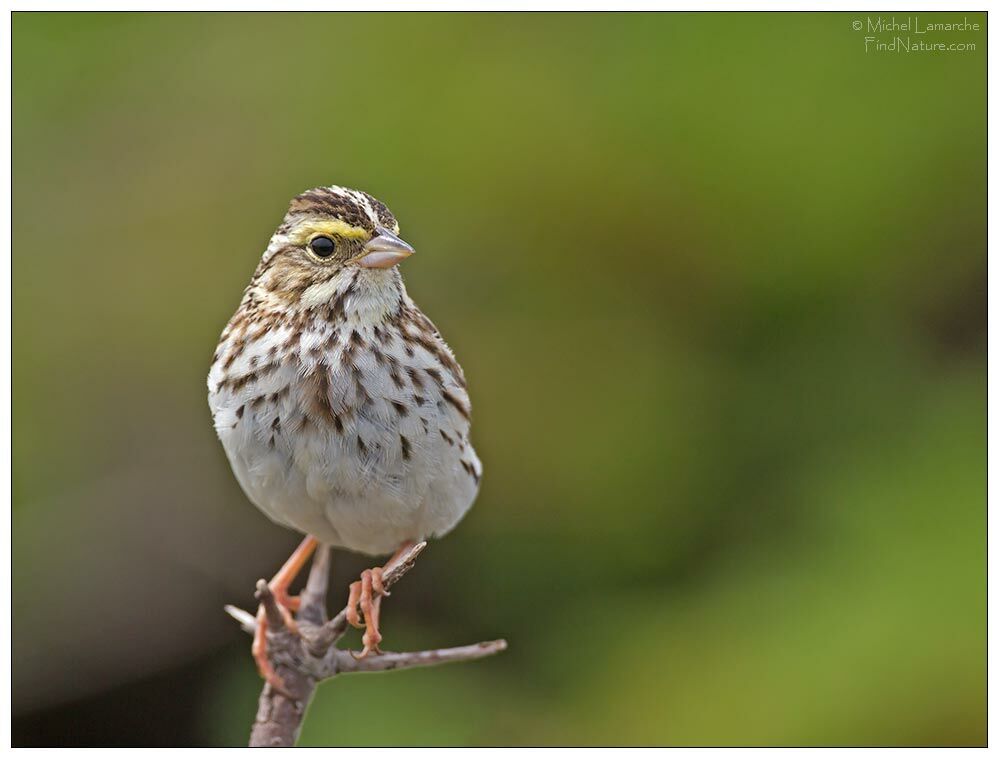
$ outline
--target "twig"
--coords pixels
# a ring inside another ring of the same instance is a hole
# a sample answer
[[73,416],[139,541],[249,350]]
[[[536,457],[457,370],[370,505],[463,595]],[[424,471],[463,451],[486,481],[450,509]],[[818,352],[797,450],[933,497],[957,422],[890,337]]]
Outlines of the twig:
[[255,631],[256,627],[256,622],[255,617],[247,612],[232,605],[225,605],[224,610],[239,623],[244,631],[252,635]]
[[313,559],[309,577],[306,586],[300,595],[301,603],[298,615],[299,619],[317,625],[322,625],[326,620],[326,597],[329,577],[331,552],[329,546],[321,545],[317,549]]
[[336,651],[336,655],[338,671],[342,673],[353,672],[372,672],[428,666],[461,661],[468,661],[493,655],[506,649],[507,645],[506,640],[500,639],[466,646],[442,649],[400,653],[385,652],[381,655],[358,660],[348,652]]
[[[287,693],[281,693],[265,683],[259,699],[257,715],[251,730],[250,746],[293,746],[298,736],[306,709],[318,683],[342,673],[387,671],[478,659],[501,652],[507,648],[506,640],[496,640],[460,647],[401,653],[386,652],[359,660],[350,652],[335,647],[347,630],[346,608],[327,622],[325,600],[328,584],[330,549],[321,545],[317,550],[307,583],[301,594],[301,603],[296,619],[298,631],[289,630],[273,596],[263,579],[258,582],[256,595],[268,620],[268,652],[277,673],[284,683]],[[382,583],[387,590],[413,567],[416,559],[426,546],[424,542],[413,546],[385,571]],[[238,622],[244,631],[254,634],[257,624],[256,616],[228,604],[224,610]]]

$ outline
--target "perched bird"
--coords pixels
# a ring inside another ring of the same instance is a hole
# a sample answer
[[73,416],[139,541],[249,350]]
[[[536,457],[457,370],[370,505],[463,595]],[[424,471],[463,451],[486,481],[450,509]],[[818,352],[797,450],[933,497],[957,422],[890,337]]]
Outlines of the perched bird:
[[[415,251],[399,237],[397,220],[384,204],[362,191],[333,186],[312,189],[294,198],[284,219],[271,238],[239,306],[222,333],[208,376],[208,399],[215,427],[236,477],[249,499],[272,520],[307,536],[269,584],[290,623],[299,603],[287,590],[319,542],[371,555],[397,553],[419,540],[449,532],[469,509],[478,492],[482,466],[469,440],[470,404],[463,372],[435,326],[409,298],[397,265]],[[378,652],[382,568],[375,567],[351,584],[346,610],[352,624],[364,628],[362,656]],[[253,652],[262,676],[281,686],[266,654],[266,619],[260,610]]]

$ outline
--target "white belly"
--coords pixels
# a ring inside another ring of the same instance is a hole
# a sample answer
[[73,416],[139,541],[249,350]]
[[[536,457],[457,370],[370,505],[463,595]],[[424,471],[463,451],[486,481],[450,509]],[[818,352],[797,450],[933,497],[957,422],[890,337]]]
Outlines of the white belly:
[[[289,332],[277,330],[252,343],[224,373],[218,360],[209,376],[209,401],[215,425],[237,479],[251,501],[274,521],[311,535],[325,543],[369,554],[389,554],[405,541],[440,535],[450,530],[469,509],[477,493],[481,466],[468,440],[468,418],[447,401],[446,394],[457,395],[468,405],[464,390],[441,376],[433,357],[418,349],[411,356],[390,348],[395,364],[363,351],[354,352],[352,371],[345,370],[340,354],[352,331],[341,327],[337,347],[327,350],[329,331],[303,335],[294,356],[274,368],[272,346],[286,342]],[[317,371],[327,376],[317,396]],[[319,396],[328,398],[329,406],[316,407]],[[366,345],[375,337],[366,331],[361,337]]]

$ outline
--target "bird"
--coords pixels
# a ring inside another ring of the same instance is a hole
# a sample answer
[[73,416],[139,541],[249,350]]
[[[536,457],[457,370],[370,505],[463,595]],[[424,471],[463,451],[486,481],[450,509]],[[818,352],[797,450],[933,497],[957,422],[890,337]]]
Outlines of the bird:
[[[408,295],[398,266],[415,252],[401,237],[398,222],[386,205],[366,192],[333,185],[311,189],[294,197],[269,242],[233,316],[222,331],[208,374],[208,401],[215,429],[233,472],[246,497],[271,520],[306,536],[268,585],[291,630],[300,599],[289,594],[290,585],[319,544],[372,556],[395,555],[387,562],[363,571],[350,585],[345,612],[349,623],[364,630],[359,658],[381,654],[379,620],[383,574],[413,543],[449,533],[469,510],[478,494],[483,469],[470,440],[471,406],[464,373],[441,334]],[[266,616],[259,608],[252,652],[261,676],[281,691],[283,684],[267,657]]]

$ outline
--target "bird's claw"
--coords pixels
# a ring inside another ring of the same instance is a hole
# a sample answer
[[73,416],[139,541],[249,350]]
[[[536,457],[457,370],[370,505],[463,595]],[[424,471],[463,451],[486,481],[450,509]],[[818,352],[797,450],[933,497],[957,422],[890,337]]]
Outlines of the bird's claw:
[[[273,689],[289,698],[293,697],[276,671],[269,657],[267,634],[268,626],[267,607],[271,608],[272,616],[275,606],[280,616],[280,623],[293,635],[299,635],[299,629],[293,613],[301,607],[301,596],[291,596],[288,591],[290,585],[316,548],[318,542],[313,536],[306,536],[282,567],[269,582],[259,581],[257,587],[257,598],[262,601],[258,609],[252,649],[252,654],[260,674]],[[279,625],[276,616],[272,623]]]
[[[284,683],[283,679],[278,675],[269,658],[267,646],[267,618],[264,606],[260,604],[256,618],[256,628],[251,651],[261,677],[276,691],[289,698],[293,698]],[[297,633],[297,625],[292,631]],[[288,611],[281,607],[283,612]]]
[[373,646],[365,645],[362,651],[358,653],[351,650],[349,652],[354,659],[358,661],[365,659],[371,654],[380,655],[384,653],[377,644]]
[[362,640],[364,647],[360,654],[351,653],[356,659],[362,659],[373,653],[378,654],[382,653],[379,647],[382,637],[379,631],[380,602],[382,597],[389,595],[383,584],[383,568],[365,569],[361,574],[361,579],[350,584],[346,613],[347,622],[357,628],[365,630]]

